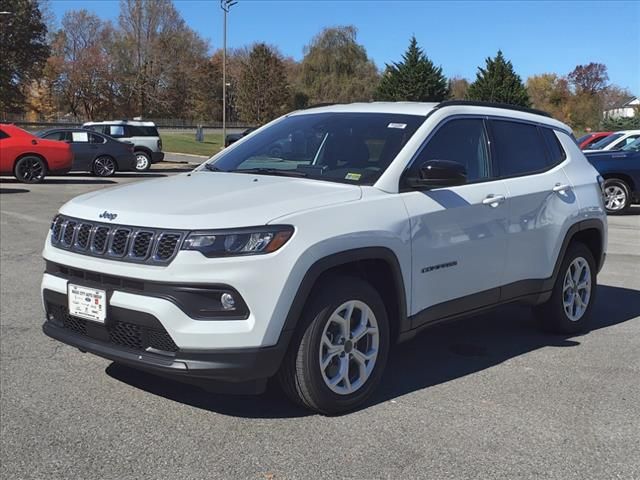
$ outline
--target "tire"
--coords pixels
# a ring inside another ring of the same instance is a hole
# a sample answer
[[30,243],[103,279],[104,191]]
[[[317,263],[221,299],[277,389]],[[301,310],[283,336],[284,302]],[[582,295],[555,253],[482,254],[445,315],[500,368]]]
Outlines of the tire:
[[151,166],[151,160],[150,155],[145,152],[141,151],[137,151],[134,153],[136,160],[134,167],[136,172],[141,172],[148,171]]
[[98,157],[94,160],[92,168],[92,172],[97,176],[102,177],[106,177],[113,176],[117,169],[116,161],[111,157],[107,155],[103,155]]
[[605,208],[607,213],[613,215],[624,213],[629,207],[631,203],[630,192],[629,186],[622,180],[614,178],[606,179],[604,183],[604,198]]
[[25,156],[17,161],[14,167],[14,174],[17,180],[22,183],[33,184],[42,182],[46,176],[47,172],[47,168],[45,162],[40,157],[34,156]]
[[[592,307],[595,301],[597,288],[596,275],[597,269],[593,255],[587,246],[579,242],[573,242],[569,247],[562,262],[550,299],[545,303],[535,308],[535,312],[541,322],[543,329],[550,332],[566,334],[574,334],[588,330],[590,324]],[[577,283],[575,279],[576,275],[579,277]],[[576,271],[582,272],[579,276]],[[575,289],[578,285],[577,295]]]
[[[383,301],[377,291],[367,282],[355,277],[333,277],[328,281],[316,285],[316,291],[307,302],[300,323],[278,373],[279,380],[286,394],[294,401],[311,410],[324,414],[339,414],[352,410],[365,402],[379,384],[388,356],[390,338],[387,314]],[[349,326],[349,339],[345,340],[347,325],[344,321],[351,311]],[[362,311],[368,313],[368,319],[363,322]],[[359,341],[355,339],[358,334],[362,335]],[[322,369],[323,359],[326,365]]]

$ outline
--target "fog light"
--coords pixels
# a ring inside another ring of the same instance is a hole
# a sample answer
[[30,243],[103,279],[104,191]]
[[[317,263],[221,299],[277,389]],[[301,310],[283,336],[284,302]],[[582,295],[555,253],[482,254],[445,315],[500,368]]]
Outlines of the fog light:
[[48,320],[51,321],[55,320],[55,317],[53,313],[49,313],[48,316]]
[[232,294],[228,293],[223,293],[220,298],[221,303],[224,310],[235,310],[235,300]]

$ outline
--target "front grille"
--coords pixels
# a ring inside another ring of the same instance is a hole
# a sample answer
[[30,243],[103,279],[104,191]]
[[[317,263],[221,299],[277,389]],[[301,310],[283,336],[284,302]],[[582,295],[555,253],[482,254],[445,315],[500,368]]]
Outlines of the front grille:
[[155,256],[158,260],[165,261],[170,258],[173,254],[180,239],[180,235],[172,233],[163,233],[160,237],[158,243],[156,254]]
[[152,246],[154,233],[149,231],[139,231],[135,235],[130,253],[131,257],[135,258],[144,259],[148,256],[150,249]]
[[108,227],[98,226],[96,228],[92,244],[92,248],[93,252],[97,254],[101,254],[105,252],[109,233],[110,229]]
[[76,226],[78,223],[72,220],[67,220],[63,226],[62,243],[68,247],[72,245]]
[[86,250],[89,245],[90,236],[92,229],[92,224],[83,223],[77,228],[76,245],[79,249]]
[[171,262],[179,250],[186,233],[185,231],[151,229],[84,221],[58,215],[51,224],[51,241],[53,246],[82,254],[101,257],[114,260],[165,265]]
[[124,255],[126,251],[129,237],[131,231],[127,229],[118,228],[114,231],[111,243],[110,254],[116,256],[120,257]]
[[[119,321],[112,322],[106,326],[70,315],[66,307],[57,304],[47,303],[49,314],[65,328],[83,336],[91,336],[89,325],[94,329],[108,332],[108,343],[139,351],[144,351],[151,349],[172,353],[178,351],[178,347],[165,329],[161,327],[153,328],[131,323]],[[98,335],[101,339],[106,337]]]

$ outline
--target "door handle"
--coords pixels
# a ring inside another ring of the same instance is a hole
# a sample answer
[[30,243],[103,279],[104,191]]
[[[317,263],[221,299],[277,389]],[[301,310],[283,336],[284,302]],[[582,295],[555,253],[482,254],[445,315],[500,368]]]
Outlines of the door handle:
[[567,184],[563,184],[557,183],[552,189],[552,191],[558,193],[562,193],[567,191],[571,189],[571,186]]
[[490,206],[494,208],[498,207],[499,205],[505,201],[506,197],[503,195],[499,195],[489,194],[486,198],[482,200],[482,204]]

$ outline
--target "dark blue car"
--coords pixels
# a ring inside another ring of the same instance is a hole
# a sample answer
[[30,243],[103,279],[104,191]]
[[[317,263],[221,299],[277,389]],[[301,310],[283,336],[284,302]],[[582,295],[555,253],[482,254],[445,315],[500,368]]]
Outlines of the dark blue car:
[[604,188],[605,206],[608,213],[613,214],[618,214],[627,210],[632,203],[640,203],[640,138],[620,150],[586,153],[585,156],[605,180]]

